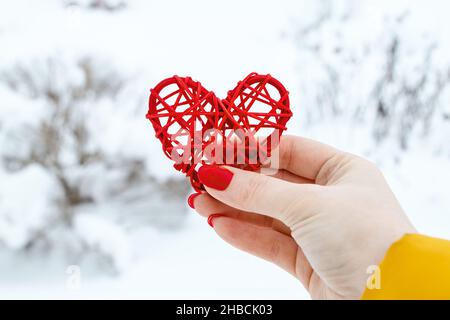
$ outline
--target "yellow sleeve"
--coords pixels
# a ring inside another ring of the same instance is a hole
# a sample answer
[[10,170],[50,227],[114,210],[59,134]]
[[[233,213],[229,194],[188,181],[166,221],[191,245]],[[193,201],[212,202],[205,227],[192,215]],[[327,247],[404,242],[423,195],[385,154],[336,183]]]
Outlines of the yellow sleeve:
[[408,234],[391,246],[379,267],[379,289],[366,289],[361,299],[450,299],[450,241],[414,234]]

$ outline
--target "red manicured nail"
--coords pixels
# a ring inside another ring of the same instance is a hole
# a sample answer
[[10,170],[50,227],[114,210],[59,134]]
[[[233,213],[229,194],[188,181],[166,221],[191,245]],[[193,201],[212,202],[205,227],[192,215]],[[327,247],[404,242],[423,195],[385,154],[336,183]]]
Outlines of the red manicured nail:
[[233,174],[232,172],[226,169],[217,166],[211,165],[203,165],[198,172],[198,177],[201,183],[208,187],[218,190],[222,191],[226,189],[232,180]]
[[195,209],[194,203],[194,199],[198,196],[202,194],[199,192],[196,193],[194,193],[189,196],[187,202],[189,206],[193,209]]
[[207,221],[209,225],[213,228],[214,228],[214,219],[218,217],[222,217],[226,215],[223,214],[213,214],[209,216],[208,217]]

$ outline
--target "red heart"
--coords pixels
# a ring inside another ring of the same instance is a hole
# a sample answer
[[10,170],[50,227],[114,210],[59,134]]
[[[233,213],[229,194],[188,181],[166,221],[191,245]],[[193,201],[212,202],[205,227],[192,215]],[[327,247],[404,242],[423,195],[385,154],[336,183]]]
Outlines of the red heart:
[[292,115],[289,105],[288,92],[281,83],[270,75],[259,75],[255,73],[251,73],[232,90],[228,92],[227,98],[220,100],[214,93],[205,89],[201,84],[188,77],[173,76],[162,81],[151,91],[147,116],[155,129],[156,137],[161,141],[164,153],[171,159],[175,161],[175,168],[190,177],[192,186],[198,191],[204,188],[198,180],[197,169],[202,164],[226,164],[248,170],[256,170],[271,155],[271,149],[276,147],[282,132],[286,129],[285,125]]

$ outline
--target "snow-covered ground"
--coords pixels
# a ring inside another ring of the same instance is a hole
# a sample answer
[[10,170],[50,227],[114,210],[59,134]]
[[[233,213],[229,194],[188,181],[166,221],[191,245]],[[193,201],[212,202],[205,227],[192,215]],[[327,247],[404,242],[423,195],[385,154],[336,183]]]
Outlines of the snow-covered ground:
[[[243,1],[111,1],[18,0],[0,2],[0,298],[309,298],[296,279],[276,267],[234,249],[221,241],[203,219],[190,210],[185,202],[187,184],[165,158],[145,116],[148,90],[162,79],[174,74],[191,76],[222,96],[249,72],[270,73],[282,81],[290,92],[294,115],[288,125],[288,133],[308,136],[367,157],[378,163],[414,224],[422,233],[450,238],[450,198],[448,194],[450,175],[450,54],[448,2],[435,0],[426,2],[337,0]],[[56,110],[68,110],[69,118]],[[380,111],[379,104],[389,106]],[[67,181],[69,190],[62,188]]]

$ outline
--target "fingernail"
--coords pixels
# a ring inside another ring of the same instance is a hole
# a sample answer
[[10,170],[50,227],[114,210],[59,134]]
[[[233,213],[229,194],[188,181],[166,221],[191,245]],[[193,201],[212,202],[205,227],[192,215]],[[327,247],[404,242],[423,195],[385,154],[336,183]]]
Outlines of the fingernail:
[[198,177],[201,183],[208,187],[218,190],[222,191],[226,189],[232,180],[233,174],[232,172],[226,169],[217,166],[211,165],[203,165],[198,172]]
[[196,193],[194,193],[189,196],[187,202],[189,206],[193,209],[195,209],[194,203],[194,199],[198,196],[202,194],[199,192]]
[[214,219],[216,218],[226,216],[223,214],[213,214],[209,216],[208,217],[207,221],[209,225],[213,228],[214,228]]

